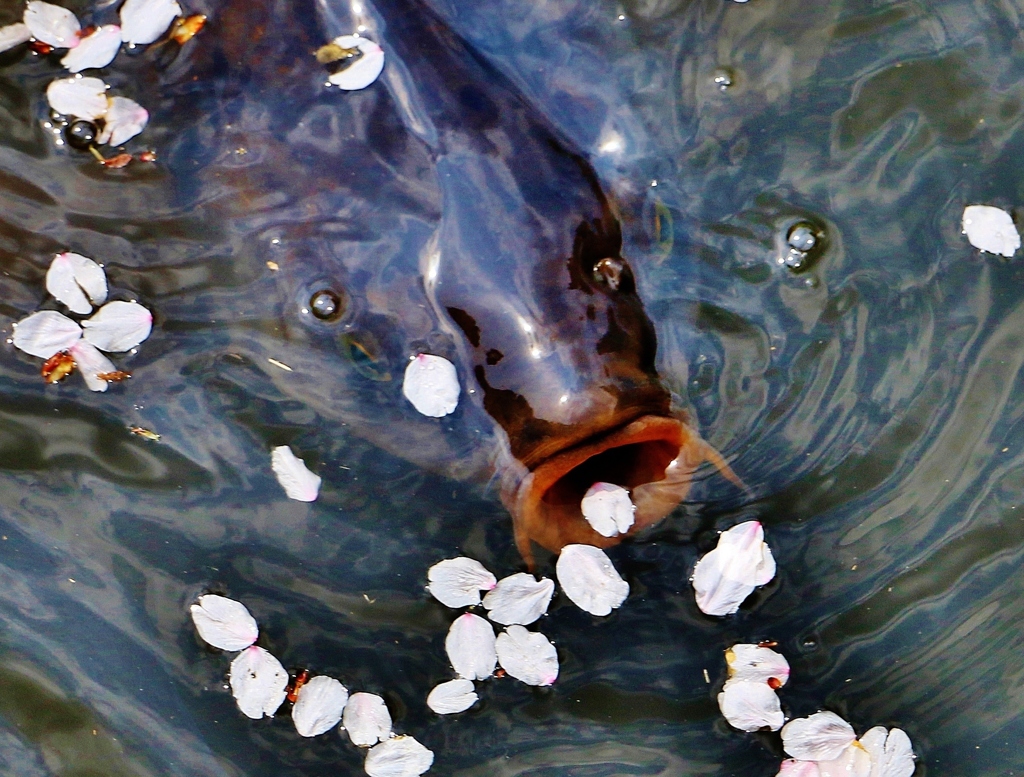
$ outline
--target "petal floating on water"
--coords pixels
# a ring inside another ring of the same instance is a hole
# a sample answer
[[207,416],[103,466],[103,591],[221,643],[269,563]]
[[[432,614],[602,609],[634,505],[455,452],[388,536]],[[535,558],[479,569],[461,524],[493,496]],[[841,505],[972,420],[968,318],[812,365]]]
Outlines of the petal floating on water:
[[886,731],[885,727],[879,726],[871,729],[860,738],[859,743],[870,756],[872,763],[871,777],[910,777],[915,769],[915,758],[909,737],[901,729],[895,728]]
[[421,414],[431,417],[442,417],[451,413],[456,409],[460,392],[457,373],[453,364],[443,357],[427,354],[419,354],[409,362],[404,374],[403,394]]
[[272,717],[284,701],[288,682],[288,675],[279,661],[265,649],[257,646],[250,646],[240,653],[230,664],[229,681],[233,695],[241,711],[250,718],[259,719],[265,715]]
[[122,40],[129,44],[149,44],[165,33],[173,20],[183,15],[182,9],[175,0],[126,0],[120,11]]
[[768,545],[764,541],[763,529],[758,521],[748,521],[733,527],[720,536],[718,546],[698,561],[692,577],[698,607],[706,614],[719,616],[735,613],[742,603],[757,586],[766,584],[774,577],[776,565]]
[[347,689],[336,679],[321,675],[313,678],[302,685],[298,692],[297,698],[292,710],[292,719],[298,733],[304,737],[312,737],[325,733],[335,726],[341,719],[349,697]]
[[490,620],[505,625],[517,624],[526,625],[534,622],[546,612],[554,591],[554,582],[546,577],[538,581],[529,573],[516,573],[497,582],[496,586],[483,598],[483,606],[487,609]]
[[56,311],[43,311],[32,314],[15,325],[12,341],[15,347],[34,356],[48,359],[56,353],[70,349],[82,336],[82,329],[76,322]]
[[475,691],[474,683],[461,677],[435,686],[429,694],[426,701],[429,708],[437,714],[451,714],[463,712],[473,706],[479,698]]
[[820,773],[816,761],[802,761],[794,759],[787,759],[782,762],[780,769],[776,777],[820,777]]
[[38,0],[33,0],[27,4],[23,20],[35,39],[55,48],[75,48],[79,42],[78,33],[81,27],[77,17],[68,9]]
[[148,338],[152,328],[152,314],[148,309],[135,302],[115,301],[106,304],[89,319],[85,320],[82,324],[85,339],[101,350],[108,352],[121,352],[130,350]]
[[839,757],[843,752],[856,738],[854,731],[850,724],[834,713],[825,711],[816,713],[810,716],[793,720],[786,724],[782,730],[783,747],[786,753],[795,759],[823,761],[832,760]]
[[91,313],[94,305],[102,304],[106,299],[108,291],[107,282],[103,268],[91,259],[72,252],[65,252],[55,256],[46,274],[46,289],[53,297],[67,306],[72,312],[83,315]]
[[384,53],[380,46],[368,39],[353,35],[347,35],[336,38],[332,43],[342,50],[357,49],[362,54],[349,65],[331,74],[327,80],[345,90],[360,90],[370,85],[379,77],[384,65]]
[[581,508],[584,517],[593,529],[603,536],[610,537],[627,532],[634,522],[635,507],[630,498],[628,490],[615,484],[599,482],[591,486],[582,499]]
[[432,752],[410,736],[399,736],[381,743],[368,751],[363,768],[370,777],[417,777],[427,771],[433,763],[434,756]]
[[1010,214],[996,207],[980,205],[972,205],[965,208],[962,218],[962,229],[973,246],[983,251],[1011,258],[1021,245],[1020,236]]
[[115,365],[99,350],[85,340],[80,340],[68,350],[84,379],[88,388],[93,391],[100,392],[105,392],[110,384],[110,380],[100,377],[119,374]]
[[108,109],[107,86],[101,79],[90,77],[78,77],[74,76],[55,80],[48,85],[46,93],[49,105],[56,113],[75,117],[80,119],[95,120],[103,116]]
[[317,500],[322,478],[309,470],[303,461],[294,454],[288,446],[279,446],[272,449],[271,460],[271,465],[277,479],[289,498],[297,501],[310,502]]
[[532,632],[519,625],[511,625],[496,638],[496,650],[499,663],[507,674],[529,685],[538,686],[549,686],[557,679],[559,668],[556,649],[543,634]]
[[772,680],[778,681],[777,688],[785,684],[790,674],[790,667],[785,657],[773,650],[753,644],[736,644],[727,650],[725,654],[730,679],[767,683]]
[[118,146],[123,144],[140,133],[147,125],[149,116],[148,111],[132,99],[121,97],[112,97],[109,101],[109,106],[104,119],[105,123],[96,143]]
[[65,55],[60,63],[72,73],[77,73],[90,68],[102,68],[109,64],[117,54],[122,42],[120,26],[115,25],[106,25],[99,27],[87,36],[81,39],[80,43]]
[[258,625],[243,603],[219,595],[208,594],[199,597],[198,602],[190,607],[191,616],[201,638],[210,645],[228,651],[239,651],[251,646],[258,638]]
[[444,560],[433,565],[428,571],[428,589],[433,596],[448,607],[456,608],[481,604],[480,590],[492,590],[497,582],[495,576],[488,571],[478,561],[463,557]]
[[871,777],[872,771],[872,760],[869,754],[855,741],[842,751],[839,757],[831,760],[817,760],[820,777]]
[[7,51],[31,39],[32,34],[27,25],[23,23],[15,23],[0,28],[0,53]]
[[766,727],[773,731],[779,730],[785,721],[778,696],[770,686],[764,682],[741,680],[729,680],[717,698],[720,710],[730,725],[742,731],[753,732]]
[[453,667],[459,676],[468,680],[486,679],[493,674],[497,661],[495,646],[496,638],[491,624],[479,616],[467,613],[456,619],[450,628],[445,642],[446,652]]
[[362,747],[370,747],[381,741],[387,740],[392,731],[392,719],[383,698],[375,694],[360,692],[352,695],[345,709],[342,724],[353,744]]
[[629,585],[618,574],[607,555],[601,550],[590,545],[573,544],[563,547],[556,564],[556,574],[565,593],[574,604],[593,615],[604,616],[620,606],[629,593]]

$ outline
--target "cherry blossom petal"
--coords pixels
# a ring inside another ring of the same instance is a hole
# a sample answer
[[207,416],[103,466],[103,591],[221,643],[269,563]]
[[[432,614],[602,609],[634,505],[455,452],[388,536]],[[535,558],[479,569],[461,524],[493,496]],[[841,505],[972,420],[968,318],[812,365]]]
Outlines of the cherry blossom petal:
[[778,680],[778,686],[784,685],[788,679],[790,672],[789,664],[782,655],[771,649],[753,644],[736,644],[726,651],[725,656],[731,680],[737,680],[767,683],[771,680]]
[[599,482],[591,486],[582,499],[581,508],[583,516],[594,530],[603,536],[610,537],[627,532],[634,522],[635,507],[630,498],[628,490],[615,484]]
[[363,768],[370,777],[417,777],[427,771],[433,763],[434,753],[410,736],[399,736],[381,743],[368,751]]
[[15,347],[31,355],[47,359],[59,352],[70,349],[82,336],[82,329],[76,322],[56,311],[42,311],[33,314],[15,324],[12,341]]
[[140,133],[148,123],[149,116],[148,111],[132,99],[117,96],[109,99],[109,106],[104,118],[104,126],[97,139],[97,143],[118,146],[123,144]]
[[559,668],[556,649],[544,635],[537,632],[531,632],[519,625],[511,625],[496,638],[496,650],[499,662],[507,674],[529,685],[538,686],[549,686],[557,679]]
[[742,603],[757,586],[767,584],[774,576],[777,567],[770,550],[763,540],[763,529],[758,521],[748,521],[731,528],[720,536],[718,546],[698,561],[692,577],[698,607],[706,614],[719,616],[735,613]]
[[446,606],[454,608],[479,605],[481,603],[480,590],[492,590],[496,584],[496,577],[485,569],[478,561],[463,557],[440,561],[428,570],[428,589],[433,596]]
[[116,372],[117,368],[108,358],[92,345],[84,340],[79,340],[69,350],[77,368],[81,373],[89,389],[98,392],[105,392],[111,383],[99,376],[103,374]]
[[72,312],[83,315],[91,313],[94,304],[100,305],[106,300],[108,289],[104,270],[93,260],[73,252],[65,252],[55,256],[46,274],[46,289],[55,298],[67,306]]
[[462,712],[473,706],[479,698],[471,681],[459,678],[435,686],[429,694],[426,701],[429,708],[437,714],[453,714]]
[[136,302],[113,301],[106,304],[89,319],[85,320],[82,324],[85,339],[101,350],[108,352],[121,352],[130,350],[149,337],[152,326],[152,315],[150,311]]
[[825,711],[791,721],[782,728],[783,747],[786,753],[792,757],[801,760],[827,761],[840,757],[843,751],[857,738],[850,724],[834,713]]
[[229,681],[233,695],[241,711],[250,718],[259,719],[265,716],[272,717],[284,701],[288,682],[288,675],[279,661],[266,650],[257,646],[251,646],[242,651],[230,664]]
[[607,555],[601,550],[590,545],[573,544],[563,547],[556,564],[556,574],[564,592],[574,604],[593,615],[604,616],[620,606],[629,593],[629,585],[618,574]]
[[0,53],[7,51],[31,39],[32,35],[27,25],[20,23],[0,27]]
[[779,730],[785,721],[778,696],[770,686],[764,682],[741,680],[730,680],[718,695],[718,704],[723,715],[731,726],[743,731],[752,732],[766,727],[773,731]]
[[243,603],[219,595],[208,594],[199,597],[198,602],[190,607],[192,619],[201,638],[210,645],[226,651],[240,651],[252,645],[258,637],[258,625]]
[[363,55],[347,67],[331,74],[327,80],[345,90],[360,90],[370,85],[379,77],[384,65],[384,53],[380,46],[370,40],[354,35],[347,35],[336,38],[332,43],[344,49],[357,48]]
[[126,0],[120,11],[122,39],[125,43],[139,45],[152,43],[167,31],[172,21],[183,14],[182,9],[175,0]]
[[310,502],[317,500],[322,478],[310,471],[302,460],[295,455],[288,446],[279,446],[272,449],[271,460],[271,465],[277,479],[289,498],[297,501]]
[[776,777],[821,777],[817,763],[813,761],[802,761],[794,759],[787,759],[781,763],[780,769]]
[[856,742],[853,742],[845,749],[838,758],[830,760],[817,760],[820,777],[871,777],[872,760],[867,751]]
[[538,581],[531,574],[517,573],[498,581],[497,585],[483,598],[483,606],[487,609],[490,620],[504,625],[517,624],[526,625],[534,622],[546,612],[554,591],[554,582],[546,577]]
[[90,68],[102,68],[109,64],[117,54],[121,45],[121,30],[117,25],[105,25],[98,28],[80,41],[78,45],[74,48],[61,60],[61,64],[72,73],[77,73]]
[[885,727],[879,726],[871,729],[860,738],[859,743],[871,757],[872,765],[870,777],[911,777],[915,768],[914,755],[910,739],[901,729],[895,728],[886,731]]
[[962,218],[962,229],[973,246],[983,251],[1011,258],[1021,245],[1020,237],[1010,214],[996,207],[980,205],[972,205],[965,208]]
[[453,667],[459,676],[469,680],[486,679],[493,674],[497,661],[495,646],[495,636],[491,623],[478,616],[467,613],[456,619],[450,628],[445,642],[446,652]]
[[342,726],[347,732],[353,744],[360,747],[369,747],[390,737],[392,728],[392,719],[383,698],[375,694],[360,692],[352,695],[344,711]]
[[292,719],[298,733],[304,737],[312,737],[325,733],[339,723],[349,697],[347,689],[336,679],[321,675],[313,678],[300,687],[292,712]]
[[49,105],[56,113],[88,120],[95,120],[103,116],[108,109],[107,86],[100,78],[73,76],[55,80],[48,85],[46,93]]
[[442,417],[451,413],[456,409],[460,392],[457,373],[453,364],[443,357],[427,354],[419,354],[409,362],[404,373],[403,394],[421,414],[431,417]]
[[33,0],[27,4],[23,19],[25,24],[36,39],[55,48],[75,48],[79,43],[78,32],[82,29],[74,13],[65,8],[38,0]]

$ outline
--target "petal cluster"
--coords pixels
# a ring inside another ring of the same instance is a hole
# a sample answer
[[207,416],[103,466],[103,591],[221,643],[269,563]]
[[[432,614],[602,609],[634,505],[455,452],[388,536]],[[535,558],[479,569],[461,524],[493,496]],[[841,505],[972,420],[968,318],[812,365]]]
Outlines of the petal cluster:
[[910,777],[915,769],[915,757],[909,737],[901,729],[878,726],[869,730],[858,740],[851,725],[836,714],[829,712],[818,712],[813,715],[791,721],[782,729],[783,747],[791,758],[783,762],[778,773],[779,777]]
[[720,616],[735,613],[743,602],[756,588],[769,582],[775,575],[776,565],[770,549],[764,541],[763,527],[756,521],[748,521],[740,524],[722,533],[716,548],[705,555],[697,563],[692,578],[698,608],[706,614]]
[[725,655],[729,673],[729,677],[718,697],[718,704],[723,715],[729,724],[738,729],[750,732],[766,728],[775,731],[782,727],[785,719],[776,690],[786,682],[789,676],[789,664],[782,655],[768,648],[752,644],[736,644],[726,651]]
[[50,107],[57,113],[77,119],[103,123],[96,142],[100,144],[121,145],[142,132],[148,122],[149,113],[135,101],[124,97],[108,97],[107,92],[109,88],[100,78],[74,76],[53,80],[47,88],[47,97]]

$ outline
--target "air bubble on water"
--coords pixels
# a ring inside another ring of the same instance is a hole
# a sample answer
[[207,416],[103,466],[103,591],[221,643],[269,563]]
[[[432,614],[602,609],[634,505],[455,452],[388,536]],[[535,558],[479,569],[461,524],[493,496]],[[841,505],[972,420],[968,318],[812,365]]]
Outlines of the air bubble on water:
[[805,222],[799,222],[791,227],[787,235],[787,242],[789,246],[797,251],[805,253],[813,249],[816,245],[818,240],[814,226]]
[[734,85],[735,81],[732,71],[727,68],[719,67],[713,72],[713,82],[721,91],[725,91]]
[[798,270],[803,268],[807,261],[808,256],[805,252],[790,248],[789,252],[779,262],[794,270]]

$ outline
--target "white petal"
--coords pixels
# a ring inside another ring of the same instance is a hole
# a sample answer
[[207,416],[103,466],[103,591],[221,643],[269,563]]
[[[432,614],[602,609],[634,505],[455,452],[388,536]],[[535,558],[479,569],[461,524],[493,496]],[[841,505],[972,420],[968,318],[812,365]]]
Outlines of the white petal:
[[27,25],[20,23],[0,27],[0,52],[6,51],[28,41],[32,35]]
[[628,595],[629,585],[619,576],[604,551],[588,545],[574,544],[563,547],[556,564],[556,572],[559,582],[569,599],[580,608],[594,615],[602,616],[607,615],[614,609],[619,607]]
[[817,763],[813,761],[802,761],[794,759],[787,759],[781,763],[780,769],[776,777],[820,777],[820,775]]
[[104,271],[97,263],[90,259],[75,253],[65,252],[55,256],[46,274],[46,289],[55,298],[67,306],[72,312],[83,315],[91,313],[93,304],[102,304],[106,299],[108,289]]
[[336,679],[326,676],[316,676],[300,687],[292,713],[293,721],[297,731],[301,736],[312,737],[325,733],[335,726],[341,719],[349,697],[347,689]]
[[820,777],[870,777],[872,765],[871,757],[862,747],[855,742],[847,747],[838,758],[830,760],[817,760]]
[[48,85],[46,93],[49,105],[56,113],[88,120],[96,120],[107,112],[108,102],[106,94],[107,86],[101,79],[90,77],[70,77],[55,80]]
[[109,381],[100,378],[100,374],[116,372],[117,368],[105,355],[85,340],[79,340],[69,350],[77,368],[81,373],[89,389],[98,392],[105,392],[109,386]]
[[492,621],[505,625],[516,624],[526,625],[534,622],[546,612],[554,591],[554,582],[546,577],[538,581],[531,574],[517,573],[498,581],[497,585],[483,598],[483,606],[489,611],[488,616]]
[[296,457],[288,446],[278,446],[273,449],[271,459],[271,465],[277,479],[289,498],[298,501],[311,502],[316,500],[322,480],[321,477],[311,472],[300,458]]
[[285,699],[288,676],[280,662],[265,649],[252,645],[239,654],[230,664],[229,681],[233,695],[241,711],[250,718],[259,719],[266,715],[272,717]]
[[456,619],[450,628],[445,642],[446,652],[453,667],[459,676],[469,680],[486,679],[492,675],[497,661],[494,632],[490,623],[479,616],[467,613]]
[[377,44],[365,38],[352,35],[337,37],[333,42],[340,47],[348,49],[357,48],[362,52],[362,56],[348,67],[329,76],[327,80],[345,90],[357,90],[365,88],[374,82],[380,74],[384,65],[384,52]]
[[434,756],[432,752],[410,736],[400,736],[388,740],[370,749],[365,759],[364,768],[369,777],[417,777],[427,771],[433,763]]
[[547,686],[552,684],[558,676],[559,666],[555,648],[545,636],[537,632],[531,632],[519,625],[511,625],[496,638],[496,649],[499,662],[507,674],[529,685],[538,686]]
[[496,584],[496,578],[477,561],[464,556],[439,562],[428,569],[428,589],[433,596],[448,607],[455,608],[478,605],[481,601],[479,591],[493,589]]
[[727,615],[735,612],[754,588],[770,581],[774,576],[776,569],[775,561],[768,546],[763,540],[763,529],[758,521],[748,521],[733,527],[720,536],[718,546],[699,560],[695,567],[692,579],[698,606],[702,612],[711,615]]
[[392,719],[383,698],[375,694],[361,692],[352,695],[345,709],[342,725],[347,732],[353,744],[362,747],[369,747],[388,738],[391,734],[392,726]]
[[780,686],[785,684],[790,674],[790,668],[788,662],[782,655],[771,649],[752,644],[736,644],[725,652],[730,679],[766,683],[770,680],[777,680]]
[[443,357],[427,354],[419,354],[409,362],[404,374],[403,394],[421,414],[432,417],[442,417],[453,412],[457,406],[460,390],[457,373],[453,364]]
[[201,638],[210,645],[228,651],[240,651],[250,646],[256,641],[258,634],[258,625],[243,603],[218,595],[208,594],[199,597],[198,602],[190,607],[192,619]]
[[590,487],[581,502],[581,509],[584,517],[593,529],[603,536],[610,537],[627,532],[634,522],[635,508],[626,489],[611,483],[597,482]]
[[785,721],[778,696],[772,688],[763,682],[730,680],[718,695],[718,704],[723,715],[729,724],[742,731],[752,732],[767,727],[774,731],[779,730]]
[[475,691],[473,683],[465,679],[460,678],[436,685],[427,696],[427,706],[437,714],[451,714],[463,712],[473,706],[479,698]]
[[909,777],[913,774],[915,767],[913,750],[909,737],[901,729],[893,728],[888,731],[880,726],[871,729],[860,738],[860,744],[870,756],[872,761],[871,777]]
[[782,730],[783,747],[787,754],[796,759],[821,761],[836,759],[856,738],[851,725],[833,712],[818,712],[808,717],[796,719],[786,724]]
[[1012,257],[1021,244],[1020,237],[1010,215],[999,208],[981,205],[972,205],[965,208],[962,218],[962,228],[971,244],[982,251]]
[[80,24],[74,13],[65,8],[37,0],[33,0],[27,4],[23,19],[32,34],[37,40],[56,48],[72,48],[78,45],[79,40],[77,34],[81,29]]
[[176,0],[126,0],[120,11],[122,41],[131,44],[147,44],[153,42],[165,32],[175,18],[184,15]]
[[61,351],[68,350],[81,338],[82,331],[78,324],[69,318],[55,311],[42,311],[33,314],[15,324],[12,342],[15,347],[29,354],[46,359]]
[[107,352],[123,352],[135,347],[149,336],[152,326],[152,315],[148,309],[135,302],[114,301],[106,304],[93,316],[82,323],[85,339],[100,349]]
[[140,133],[148,124],[149,112],[132,99],[121,97],[111,97],[109,101],[109,107],[104,118],[105,124],[97,140],[100,145],[107,144],[113,146],[118,146],[123,144]]
[[102,68],[109,64],[117,54],[122,42],[120,28],[116,25],[105,25],[98,28],[86,37],[61,60],[61,64],[71,72],[76,73],[89,68]]

